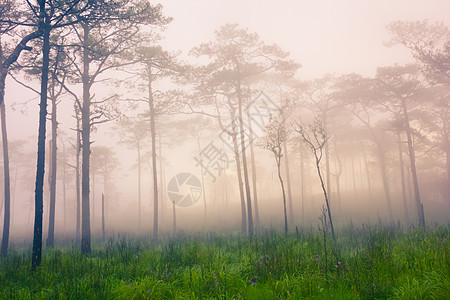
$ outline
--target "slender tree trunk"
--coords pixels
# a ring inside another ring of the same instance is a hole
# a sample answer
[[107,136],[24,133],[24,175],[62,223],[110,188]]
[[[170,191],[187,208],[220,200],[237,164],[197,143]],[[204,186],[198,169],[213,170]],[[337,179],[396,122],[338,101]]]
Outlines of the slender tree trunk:
[[289,160],[287,147],[287,143],[288,142],[284,141],[283,146],[283,151],[285,159],[285,165],[286,179],[288,195],[289,216],[289,223],[292,225],[294,222],[293,208],[293,204],[291,186],[290,174],[289,165]]
[[419,226],[424,227],[425,225],[425,221],[423,205],[420,198],[420,194],[418,180],[417,176],[415,159],[415,155],[411,133],[411,128],[410,128],[408,111],[406,105],[406,101],[402,98],[402,108],[404,116],[405,128],[407,138],[409,155],[410,159],[411,171],[413,181],[415,200],[417,208],[419,222]]
[[365,153],[364,148],[363,146],[362,150],[364,162],[364,164],[366,172],[366,176],[368,189],[369,195],[369,203],[372,203],[372,188],[370,175],[369,164],[368,166],[366,151]]
[[247,109],[247,118],[249,129],[250,151],[251,158],[252,178],[253,200],[254,205],[255,217],[255,225],[259,227],[259,208],[258,203],[257,188],[257,184],[256,169],[254,152],[253,141],[254,137],[253,135],[253,131],[252,122],[250,114],[250,110]]
[[[51,98],[52,108],[51,119],[52,129],[51,152],[50,180],[50,205],[48,231],[47,244],[46,242],[47,247],[53,248],[54,246],[55,217],[56,194],[57,160],[57,99],[53,94]],[[55,84],[54,78],[52,81],[51,88],[52,89],[51,93],[54,94]]]
[[[225,163],[227,162],[223,162],[224,166],[223,165],[224,173],[224,187],[225,185],[224,198],[226,207],[228,207],[228,181],[226,171],[226,167]],[[226,151],[224,149],[224,143],[222,140],[222,151]]]
[[393,221],[393,216],[391,204],[390,190],[389,186],[387,173],[386,166],[384,151],[381,144],[378,140],[375,140],[378,154],[378,161],[384,190],[388,208],[390,222],[392,223]]
[[[248,227],[248,232],[251,237],[254,231],[253,226],[252,206],[250,186],[249,181],[248,168],[245,149],[245,133],[244,129],[243,108],[243,101],[241,93],[241,88],[240,79],[239,77],[237,86],[238,102],[239,125],[241,148],[242,162],[243,168],[245,189],[247,202]],[[238,71],[239,74],[239,68]]]
[[66,193],[66,158],[65,145],[63,142],[63,176],[62,180],[63,190],[63,194],[64,212],[63,216],[64,218],[63,228],[63,232],[65,235],[66,225],[67,210]]
[[333,223],[332,218],[331,209],[330,205],[327,191],[325,187],[323,179],[321,174],[320,167],[320,161],[318,158],[316,153],[314,153],[314,154],[316,158],[316,166],[318,173],[319,178],[321,183],[321,185],[324,195],[327,207],[328,215],[330,223],[330,226],[332,234],[333,239],[336,244],[336,241]]
[[102,194],[102,239],[104,242],[105,238],[105,198],[103,192]]
[[242,233],[246,233],[247,229],[247,214],[245,204],[245,200],[243,184],[242,178],[241,163],[239,154],[239,150],[237,138],[237,130],[235,122],[235,109],[231,107],[231,103],[230,105],[232,121],[232,136],[234,152],[235,159],[236,165],[239,188],[241,203],[241,211],[242,215],[241,220],[241,227]]
[[197,149],[199,153],[199,157],[201,172],[201,179],[202,189],[202,193],[204,204],[204,221],[206,225],[207,217],[207,208],[206,197],[204,181],[203,165],[201,149],[200,140],[200,136],[197,136]]
[[159,187],[159,199],[161,212],[160,215],[160,219],[159,223],[164,225],[165,215],[165,205],[164,192],[162,176],[163,171],[161,170],[163,169],[162,164],[162,149],[161,136],[161,132],[159,132],[158,137],[158,145],[159,165],[159,172],[160,176]]
[[305,202],[305,189],[304,170],[304,161],[303,152],[301,148],[300,151],[300,167],[301,185],[301,194],[302,212],[302,224],[304,224]]
[[137,157],[138,177],[138,227],[139,233],[141,230],[141,217],[142,213],[141,198],[141,154],[140,143],[141,142],[137,141]]
[[335,155],[336,159],[335,159],[336,179],[336,200],[339,212],[341,209],[341,201],[340,182],[340,177],[342,173],[342,163],[340,159],[338,150],[337,145],[337,138],[335,135],[334,141]]
[[89,200],[90,188],[89,189],[90,181],[90,155],[91,151],[90,132],[91,127],[90,120],[90,106],[91,102],[90,89],[91,82],[90,81],[89,68],[90,62],[88,40],[89,42],[89,25],[86,23],[82,23],[83,31],[83,41],[84,45],[83,50],[83,73],[82,77],[83,93],[83,102],[81,112],[81,122],[82,128],[81,132],[82,146],[82,176],[81,180],[82,190],[82,230],[81,253],[85,255],[91,253],[91,239],[90,216],[90,204]]
[[75,235],[77,244],[80,241],[81,225],[81,202],[80,179],[80,165],[81,143],[81,134],[79,110],[76,106],[77,105],[75,102],[75,108],[77,128],[76,135],[76,163],[75,168],[76,176],[75,180],[76,188],[76,235]]
[[278,176],[282,190],[283,201],[284,217],[284,230],[286,236],[288,232],[288,224],[287,211],[286,198],[284,185],[281,174],[281,154],[278,158],[276,154],[275,153],[276,163],[277,161]]
[[[4,180],[4,219],[2,240],[1,251],[1,256],[6,257],[8,249],[9,242],[10,222],[10,178],[9,157],[8,144],[6,122],[6,112],[5,103],[3,100],[0,104],[1,124],[2,139],[3,149],[3,158]],[[0,98],[3,98],[3,94],[1,97]],[[5,91],[0,91],[1,93]]]
[[105,233],[106,231],[106,223],[108,222],[108,218],[109,208],[108,203],[110,203],[109,199],[109,173],[107,163],[105,163],[103,171],[104,173],[104,178],[103,182],[104,184],[103,189],[104,193],[104,197],[106,200],[104,209],[105,229]]
[[176,230],[176,206],[174,201],[172,204],[173,220],[173,231],[175,234]]
[[404,172],[403,153],[401,143],[401,139],[400,132],[397,132],[398,146],[399,155],[400,169],[401,180],[402,196],[404,209],[405,215],[405,220],[407,227],[411,224],[410,222],[408,209],[406,193],[405,176]]
[[[92,189],[91,200],[92,207],[91,222],[91,232],[93,231],[95,235],[96,230],[95,227],[96,223],[95,204],[95,170],[92,170],[91,179],[92,177],[91,184]],[[90,169],[95,169],[95,166],[94,166]]]
[[[43,37],[43,46],[42,50],[43,54],[42,67],[41,82],[40,105],[38,139],[37,167],[36,172],[35,197],[35,216],[33,240],[32,261],[32,270],[34,270],[41,265],[42,249],[42,238],[43,202],[43,190],[45,167],[45,150],[46,128],[47,106],[47,90],[49,67],[50,37],[50,32],[51,28],[46,19],[43,25],[44,30]],[[40,19],[42,20],[45,13],[45,1],[39,1],[40,9]]]
[[158,240],[158,189],[157,171],[156,152],[156,137],[155,114],[154,101],[153,97],[152,82],[153,78],[152,77],[151,66],[149,65],[147,70],[148,74],[148,95],[150,115],[151,144],[152,160],[153,182],[154,191],[153,195],[154,199],[154,215],[153,234],[153,238],[155,241]]
[[446,198],[449,203],[450,203],[450,135],[450,130],[449,109],[450,111],[449,105],[449,101],[446,101],[445,107],[442,109],[441,113],[441,117],[443,125],[442,134],[442,144],[443,148],[446,158],[447,180]]
[[[357,195],[356,179],[355,164],[354,153],[352,153],[351,156],[351,160],[352,174],[352,178],[353,192],[355,200],[358,198]],[[351,142],[352,150],[354,147],[353,142],[352,144]]]
[[[330,203],[330,207],[332,204],[332,199],[331,195],[332,191],[331,186],[331,175],[330,168],[329,149],[329,145],[327,142],[325,145],[325,157],[326,177],[326,188],[328,192],[328,200]],[[324,113],[323,120],[323,126],[326,132],[328,132],[328,118],[327,113]]]

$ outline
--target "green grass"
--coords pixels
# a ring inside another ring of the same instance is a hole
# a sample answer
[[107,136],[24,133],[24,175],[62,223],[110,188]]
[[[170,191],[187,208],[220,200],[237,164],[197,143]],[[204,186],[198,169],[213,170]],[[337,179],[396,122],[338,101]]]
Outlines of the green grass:
[[209,233],[190,235],[178,234],[153,244],[150,240],[127,237],[113,238],[104,243],[94,243],[92,254],[86,257],[81,255],[78,248],[45,249],[41,267],[33,273],[30,267],[30,249],[12,249],[7,257],[0,259],[0,299],[450,299],[449,227],[441,227],[427,230],[417,229],[407,232],[378,225],[358,228],[351,226],[338,230],[338,245],[334,246],[327,235],[325,256],[323,233],[310,230],[301,230],[288,236],[272,231],[259,232],[252,239],[238,234]]

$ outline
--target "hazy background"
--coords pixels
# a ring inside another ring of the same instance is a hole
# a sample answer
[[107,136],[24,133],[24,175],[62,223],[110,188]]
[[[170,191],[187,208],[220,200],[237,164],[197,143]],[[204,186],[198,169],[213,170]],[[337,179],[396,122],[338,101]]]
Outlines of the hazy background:
[[[443,21],[449,27],[450,1],[420,1],[416,0],[390,1],[386,0],[362,1],[268,1],[233,0],[221,1],[204,0],[184,1],[167,0],[158,2],[164,6],[165,15],[174,19],[163,34],[162,46],[171,51],[181,51],[182,59],[189,60],[188,53],[191,48],[214,39],[214,31],[226,23],[236,23],[252,32],[258,33],[261,39],[268,44],[275,43],[290,54],[293,59],[302,65],[298,77],[302,80],[317,78],[327,73],[342,74],[353,72],[368,76],[374,76],[377,67],[413,62],[413,58],[407,49],[399,46],[389,48],[382,44],[391,38],[384,27],[392,21],[415,20]],[[132,227],[136,211],[136,170],[131,168],[135,161],[135,153],[116,143],[117,138],[113,134],[114,123],[101,126],[91,135],[95,145],[109,145],[116,151],[121,165],[114,174],[115,213],[111,217],[111,222],[125,221],[125,225]],[[34,162],[37,142],[38,100],[36,95],[14,82],[9,78],[7,82],[6,95],[9,140],[24,140],[28,159]],[[178,146],[168,146],[165,140],[165,171],[166,183],[176,174],[182,172],[200,173],[193,158],[196,154],[194,144],[178,142]],[[13,212],[12,239],[15,231],[31,236],[32,214],[30,221],[34,183],[31,179],[33,186],[18,182],[18,187],[12,199]],[[263,171],[259,185],[269,187],[266,193],[266,210],[262,211],[273,224],[281,224],[282,214],[278,181],[273,179],[274,166],[271,155],[260,154],[259,159],[267,162],[267,170]],[[221,221],[233,227],[239,228],[239,201],[233,177],[228,180],[232,183],[229,193],[230,204],[237,212],[231,217],[218,210],[210,216],[210,222]],[[201,201],[190,208],[177,210],[180,228],[200,225],[196,220],[203,212]],[[73,135],[72,100],[60,104],[59,113],[60,129],[68,135]],[[148,168],[144,170],[143,201],[146,214],[144,225],[148,230],[152,221],[150,173]],[[207,195],[211,205],[218,199],[223,197],[223,191],[208,184]],[[57,231],[61,230],[62,220],[61,189],[57,201]],[[73,190],[67,192],[68,210],[74,207]],[[166,220],[162,230],[170,228],[170,208],[168,206]],[[314,223],[321,212],[317,209],[311,211],[310,220]],[[95,197],[99,199],[103,186],[99,182]],[[22,175],[34,178],[34,173],[28,170]],[[44,201],[44,220],[46,216],[48,199]],[[67,226],[66,232],[74,232],[74,225]],[[99,221],[93,224],[93,231],[98,229]],[[444,207],[443,215],[449,212],[448,205]],[[312,168],[310,178],[316,179]],[[212,138],[221,132],[211,132]],[[207,144],[211,139],[205,138],[203,144]],[[294,165],[290,172],[297,172]],[[294,208],[298,210],[298,203],[294,203]],[[73,218],[73,210],[67,218]],[[59,177],[58,188],[62,185]],[[319,194],[318,203],[322,201]],[[231,162],[230,169],[235,167]]]

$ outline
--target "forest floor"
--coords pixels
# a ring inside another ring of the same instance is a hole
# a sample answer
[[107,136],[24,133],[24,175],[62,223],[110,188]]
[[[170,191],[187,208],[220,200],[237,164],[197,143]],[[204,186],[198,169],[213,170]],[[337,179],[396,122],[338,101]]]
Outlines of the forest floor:
[[157,244],[146,238],[118,235],[105,242],[93,241],[92,253],[88,256],[82,256],[76,244],[43,250],[42,266],[31,272],[31,249],[12,248],[7,258],[0,258],[0,299],[261,299],[450,299],[450,285],[449,226],[405,231],[380,225],[356,227],[351,225],[337,229],[337,244],[326,234],[319,230],[303,229],[285,235],[274,230],[261,230],[251,238],[240,234],[205,233],[191,234],[180,233],[170,236],[163,236]]

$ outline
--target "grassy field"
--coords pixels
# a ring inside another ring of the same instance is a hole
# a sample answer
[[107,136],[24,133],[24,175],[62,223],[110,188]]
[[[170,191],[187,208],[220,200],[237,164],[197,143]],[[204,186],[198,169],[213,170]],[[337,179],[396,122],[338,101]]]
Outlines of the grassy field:
[[379,225],[356,227],[350,226],[338,229],[338,240],[336,246],[330,237],[317,230],[305,229],[286,235],[271,230],[257,232],[251,240],[244,235],[215,233],[181,234],[163,237],[158,243],[152,243],[150,239],[127,236],[117,236],[105,242],[94,242],[92,254],[87,257],[81,255],[77,246],[68,246],[53,250],[45,248],[41,267],[35,273],[31,272],[30,249],[12,249],[8,257],[0,259],[0,299],[450,299],[450,288],[449,227],[415,229],[405,232]]

